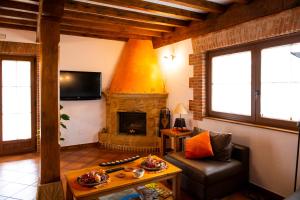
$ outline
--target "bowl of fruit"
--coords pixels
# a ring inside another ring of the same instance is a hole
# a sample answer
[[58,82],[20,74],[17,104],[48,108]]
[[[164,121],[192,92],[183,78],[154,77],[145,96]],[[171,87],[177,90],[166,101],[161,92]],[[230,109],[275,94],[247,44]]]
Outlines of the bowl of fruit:
[[93,187],[100,184],[107,183],[108,179],[109,179],[109,175],[104,172],[106,171],[102,170],[100,171],[91,171],[80,176],[77,179],[78,184],[85,187]]
[[164,169],[167,167],[166,162],[160,159],[155,158],[150,155],[143,161],[142,160],[141,167],[145,169],[145,170],[152,171],[156,171]]

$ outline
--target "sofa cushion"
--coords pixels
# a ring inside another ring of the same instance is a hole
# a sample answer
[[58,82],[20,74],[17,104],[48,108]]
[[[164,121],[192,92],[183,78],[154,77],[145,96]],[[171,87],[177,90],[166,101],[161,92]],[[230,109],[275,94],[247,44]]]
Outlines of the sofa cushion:
[[213,150],[214,155],[212,159],[219,161],[230,161],[231,157],[232,149],[232,145],[231,141],[232,137],[232,134],[224,134],[226,133],[221,134],[210,132],[210,137],[211,143]]
[[186,140],[185,147],[185,157],[191,159],[203,158],[213,156],[213,152],[210,140],[210,136],[208,131],[206,131],[191,138]]
[[244,170],[241,162],[233,159],[229,162],[222,162],[208,159],[196,160],[186,159],[184,153],[185,152],[178,152],[176,153],[171,153],[165,156],[166,160],[182,169],[184,174],[192,179],[201,183],[202,184],[212,184],[223,180],[227,178],[235,175],[240,173]]

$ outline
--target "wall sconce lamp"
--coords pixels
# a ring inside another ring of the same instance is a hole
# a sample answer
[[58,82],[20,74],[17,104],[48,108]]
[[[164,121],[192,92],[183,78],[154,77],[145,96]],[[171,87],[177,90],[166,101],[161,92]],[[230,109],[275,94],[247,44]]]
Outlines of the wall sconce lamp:
[[172,54],[168,56],[164,56],[165,59],[169,59],[173,61],[174,60],[176,56]]

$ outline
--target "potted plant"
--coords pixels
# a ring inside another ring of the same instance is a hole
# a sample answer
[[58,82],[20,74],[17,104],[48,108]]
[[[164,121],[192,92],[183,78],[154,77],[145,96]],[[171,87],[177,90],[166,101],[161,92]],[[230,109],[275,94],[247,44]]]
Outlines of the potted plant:
[[[67,129],[67,127],[64,123],[64,121],[66,121],[70,120],[70,116],[64,113],[60,113],[60,126],[65,129]],[[60,134],[60,140],[64,140],[63,136],[62,138],[61,135],[61,131]],[[64,108],[62,107],[64,106],[60,105],[60,111]]]

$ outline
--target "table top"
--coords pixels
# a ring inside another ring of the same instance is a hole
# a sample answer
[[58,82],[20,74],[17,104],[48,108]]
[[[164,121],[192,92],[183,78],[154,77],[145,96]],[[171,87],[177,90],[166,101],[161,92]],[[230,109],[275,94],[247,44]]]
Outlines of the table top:
[[[109,174],[110,178],[110,182],[97,187],[91,188],[83,187],[77,183],[77,177],[82,175],[90,171],[104,169],[104,170],[112,168],[128,166],[127,167],[139,168],[141,163],[145,158],[145,156],[135,161],[116,166],[104,167],[96,166],[82,169],[78,170],[68,171],[70,172],[65,173],[66,179],[74,196],[78,198],[81,197],[85,197],[97,194],[101,195],[101,193],[106,193],[110,191],[110,190],[114,190],[136,184],[143,183],[147,183],[158,180],[162,178],[177,174],[181,172],[182,170],[171,164],[167,162],[168,168],[159,172],[148,172],[147,170],[142,178],[134,178],[132,172],[119,171],[115,172]],[[125,178],[119,178],[115,176],[121,172],[127,175]],[[159,157],[153,156],[155,158],[160,159]]]
[[187,136],[191,136],[192,132],[188,130],[184,132],[182,132],[176,129],[161,129],[161,134],[162,134],[174,137],[180,137]]

